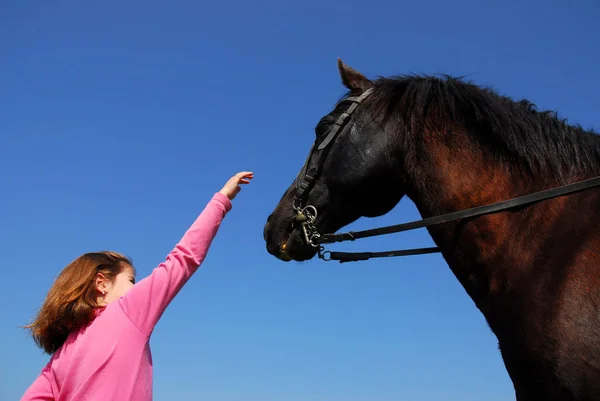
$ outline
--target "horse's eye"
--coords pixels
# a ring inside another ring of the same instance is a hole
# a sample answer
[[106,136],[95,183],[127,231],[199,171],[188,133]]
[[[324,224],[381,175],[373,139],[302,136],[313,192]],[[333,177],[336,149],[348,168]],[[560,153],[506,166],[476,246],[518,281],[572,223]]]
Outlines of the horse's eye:
[[326,121],[322,121],[316,126],[315,131],[315,133],[317,137],[318,137],[326,133],[329,129],[329,123]]

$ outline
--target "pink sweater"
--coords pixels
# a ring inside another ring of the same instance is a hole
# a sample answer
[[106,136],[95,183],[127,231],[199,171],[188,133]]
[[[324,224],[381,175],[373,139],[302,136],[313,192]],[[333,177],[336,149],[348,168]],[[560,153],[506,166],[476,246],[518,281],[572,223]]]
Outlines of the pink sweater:
[[147,277],[137,283],[120,299],[99,310],[96,318],[89,325],[70,335],[62,347],[54,353],[49,362],[23,396],[20,401],[37,400],[48,400],[65,401],[69,400],[102,401],[120,400],[144,401],[152,399],[152,358],[149,346],[149,338],[156,324],[171,301],[202,263],[223,219],[232,206],[230,200],[220,193],[216,193],[203,211],[163,262]]

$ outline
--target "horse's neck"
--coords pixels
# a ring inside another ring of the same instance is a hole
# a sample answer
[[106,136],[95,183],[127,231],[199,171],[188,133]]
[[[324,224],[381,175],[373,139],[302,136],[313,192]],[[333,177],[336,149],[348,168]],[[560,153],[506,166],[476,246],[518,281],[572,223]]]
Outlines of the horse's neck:
[[506,166],[494,161],[480,149],[476,147],[454,145],[437,147],[422,151],[421,155],[416,157],[422,167],[417,169],[408,194],[424,214],[429,216],[451,212],[488,204],[536,191],[532,188],[547,185],[552,185],[551,180],[547,184],[529,179],[525,179]]
[[[538,229],[543,231],[548,221],[537,205],[516,213],[503,212],[479,217],[465,221],[453,222],[429,228],[430,234],[441,250],[450,267],[467,292],[484,312],[490,296],[501,291],[511,285],[511,280],[523,272],[531,258],[535,257],[535,252],[526,238]],[[494,203],[554,186],[553,180],[542,180],[524,179],[499,162],[495,162],[476,147],[440,146],[433,151],[424,152],[420,160],[423,167],[416,174],[408,194],[424,217],[428,217]]]

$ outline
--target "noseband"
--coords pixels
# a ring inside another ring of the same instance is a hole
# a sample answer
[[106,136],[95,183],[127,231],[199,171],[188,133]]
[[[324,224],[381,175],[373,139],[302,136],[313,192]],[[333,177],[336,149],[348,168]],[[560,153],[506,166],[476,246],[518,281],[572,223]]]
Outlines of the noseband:
[[324,140],[317,146],[313,144],[308,157],[299,175],[296,186],[296,192],[293,202],[293,208],[296,214],[292,223],[301,225],[305,243],[318,249],[319,258],[325,260],[337,260],[341,263],[345,262],[365,260],[378,257],[403,256],[436,253],[442,251],[437,247],[422,248],[377,252],[335,252],[325,251],[321,244],[348,241],[354,241],[355,239],[406,231],[498,212],[577,192],[600,185],[600,176],[554,188],[491,204],[445,214],[411,222],[367,230],[335,234],[320,234],[315,225],[318,212],[315,206],[303,204],[308,193],[319,175],[331,145],[347,124],[356,108],[374,91],[372,87],[359,96],[346,98],[341,102],[352,102],[351,106],[337,120],[328,132]]

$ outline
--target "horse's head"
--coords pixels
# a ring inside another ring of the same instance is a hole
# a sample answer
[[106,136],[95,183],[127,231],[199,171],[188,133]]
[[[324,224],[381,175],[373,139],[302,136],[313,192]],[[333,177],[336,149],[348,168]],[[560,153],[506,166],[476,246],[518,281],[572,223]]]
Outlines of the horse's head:
[[334,232],[363,216],[373,217],[385,214],[395,206],[404,194],[402,170],[394,140],[394,135],[374,112],[373,103],[377,93],[373,82],[338,60],[338,65],[343,84],[350,90],[348,96],[339,101],[331,112],[323,117],[316,126],[316,139],[303,167],[267,220],[264,230],[264,235],[268,252],[282,260],[306,260],[314,257],[318,249],[314,244],[315,234]]

